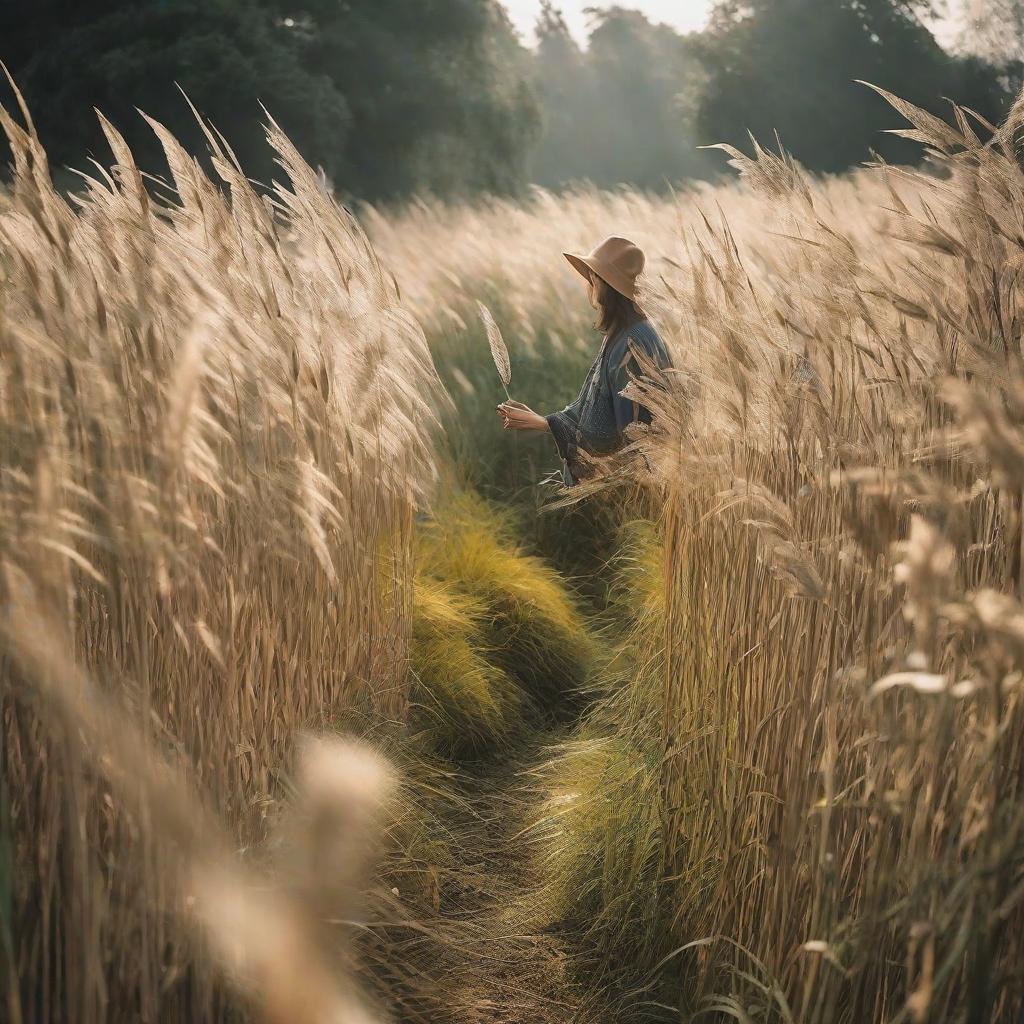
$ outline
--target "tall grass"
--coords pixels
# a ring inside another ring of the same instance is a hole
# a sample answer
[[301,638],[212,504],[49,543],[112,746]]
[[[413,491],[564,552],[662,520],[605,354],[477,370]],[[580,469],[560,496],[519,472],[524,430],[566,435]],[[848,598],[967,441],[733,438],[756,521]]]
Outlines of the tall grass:
[[455,585],[425,576],[418,577],[414,595],[414,621],[410,668],[418,685],[413,689],[414,719],[433,743],[450,754],[468,754],[506,743],[521,719],[525,694],[510,674],[497,663],[487,628],[489,609],[485,603],[459,591]]
[[[175,180],[148,189],[118,133],[104,123],[116,165],[97,169],[70,204],[55,193],[33,132],[1,115],[18,167],[0,203],[0,493],[3,623],[0,860],[13,863],[0,933],[12,1020],[231,1019],[253,1005],[282,1020],[265,947],[245,948],[225,988],[215,892],[181,882],[207,870],[251,892],[286,817],[298,850],[270,887],[274,911],[329,997],[368,1013],[352,982],[367,957],[379,992],[407,1019],[456,1018],[481,984],[467,974],[463,940],[487,944],[479,922],[444,918],[445,892],[488,888],[476,865],[467,884],[444,814],[466,815],[445,758],[501,751],[533,713],[585,691],[595,702],[578,729],[535,771],[539,800],[524,834],[542,878],[531,898],[537,924],[580,940],[579,961],[636,1016],[796,1022],[1013,1022],[1024,1000],[1024,841],[1022,679],[1024,184],[1020,148],[1022,99],[1007,126],[993,133],[956,108],[950,126],[893,99],[931,155],[927,172],[875,166],[840,179],[813,180],[783,154],[730,152],[742,180],[661,198],[589,190],[459,207],[418,202],[402,212],[362,210],[367,234],[329,198],[278,129],[268,130],[287,182],[258,194],[211,129],[217,184],[157,125]],[[493,309],[511,351],[513,395],[544,411],[567,402],[597,347],[579,283],[559,255],[615,232],[635,237],[651,254],[644,296],[676,362],[666,380],[633,385],[657,416],[579,509],[541,515],[522,544],[516,533],[547,498],[529,483],[556,465],[552,446],[501,433],[492,406],[502,397],[475,309]],[[316,748],[288,804],[293,741],[302,728],[357,723],[407,771],[358,955],[342,920],[355,878],[322,895],[309,881],[348,856],[330,841],[326,869],[308,826],[316,817]],[[556,552],[603,611],[604,654],[576,601],[536,550]],[[472,486],[518,505],[508,515],[472,495]],[[461,465],[436,488],[434,462],[454,455]],[[444,972],[468,987],[445,1006]],[[657,522],[626,531],[620,525],[639,509]]]
[[678,978],[681,1010],[715,1012],[739,1019],[813,1021],[1012,1021],[1024,997],[1021,885],[1024,869],[1024,723],[1020,703],[1021,476],[1019,424],[1022,323],[1024,180],[1016,146],[1020,116],[983,144],[961,110],[952,128],[893,98],[944,174],[876,169],[877,207],[839,208],[789,160],[760,151],[733,159],[771,213],[765,244],[737,246],[726,219],[706,227],[687,273],[655,290],[671,327],[679,370],[666,397],[641,386],[660,413],[661,434],[637,442],[666,498],[667,625],[662,777],[667,891],[677,949],[660,970]]
[[[440,392],[423,333],[403,307],[359,226],[331,199],[276,125],[267,131],[284,179],[258,195],[215,132],[207,134],[219,183],[210,180],[159,124],[151,122],[164,147],[175,180],[149,190],[116,128],[102,121],[116,163],[96,169],[69,203],[52,188],[44,152],[31,131],[3,112],[0,117],[16,160],[15,177],[0,207],[0,474],[6,644],[17,644],[20,608],[32,604],[57,623],[50,641],[102,683],[146,739],[182,769],[226,823],[232,842],[248,848],[264,840],[297,730],[325,722],[360,698],[390,717],[402,716],[407,701],[413,511],[432,479],[431,401]],[[144,804],[125,812],[104,781],[104,747],[88,751],[73,723],[51,730],[45,701],[33,699],[34,673],[4,656],[2,678],[4,843],[15,870],[3,926],[10,975],[20,978],[7,999],[23,1020],[206,1019],[224,999],[167,918],[185,896],[165,882],[167,852],[149,820],[161,810]]]
[[[20,669],[28,674],[51,713],[97,757],[121,807],[128,807],[145,822],[149,836],[175,855],[163,857],[167,877],[147,880],[152,887],[162,883],[181,892],[177,911],[193,925],[213,958],[233,982],[238,997],[267,1021],[343,1021],[366,1024],[377,1017],[352,980],[344,933],[324,927],[325,918],[351,916],[358,905],[376,824],[393,787],[390,769],[375,753],[330,738],[304,739],[287,837],[289,856],[272,877],[264,877],[239,861],[215,817],[211,816],[184,779],[141,734],[138,728],[68,656],[62,626],[25,595],[27,580],[8,580],[23,592],[8,621],[10,652]],[[36,1017],[19,999],[18,979],[7,957],[12,945],[11,920],[5,917],[6,1015],[13,1023]],[[76,909],[82,893],[73,889],[58,896],[71,911]],[[109,1016],[119,1016],[131,1008],[111,1005]]]
[[[558,749],[540,777],[545,800],[535,834],[548,870],[549,921],[575,916],[623,961],[648,970],[644,1009],[747,1020],[840,1021],[1015,1020],[1024,996],[1020,949],[1024,826],[1020,789],[1022,725],[1019,705],[1022,439],[1019,435],[1024,214],[1020,109],[997,131],[955,107],[947,125],[892,98],[930,157],[925,171],[873,166],[842,179],[814,180],[785,155],[729,153],[743,174],[737,186],[692,191],[665,201],[584,192],[559,200],[541,193],[523,207],[453,211],[423,205],[372,229],[407,282],[411,253],[431,248],[424,236],[450,235],[421,290],[407,285],[424,319],[459,324],[463,291],[500,309],[512,355],[548,344],[537,324],[572,335],[587,323],[557,254],[584,235],[633,234],[655,252],[644,295],[676,358],[666,394],[640,382],[635,393],[657,410],[656,431],[642,438],[601,485],[616,481],[630,463],[661,509],[665,541],[663,571],[645,577],[665,582],[663,617],[645,626],[651,647],[663,643],[662,688],[612,687],[571,745]],[[622,741],[656,725],[657,830],[627,812],[651,796],[650,775]],[[622,922],[619,909],[641,907],[650,892],[667,932],[656,939]],[[542,346],[537,374],[563,372]],[[651,854],[630,863],[630,848]]]

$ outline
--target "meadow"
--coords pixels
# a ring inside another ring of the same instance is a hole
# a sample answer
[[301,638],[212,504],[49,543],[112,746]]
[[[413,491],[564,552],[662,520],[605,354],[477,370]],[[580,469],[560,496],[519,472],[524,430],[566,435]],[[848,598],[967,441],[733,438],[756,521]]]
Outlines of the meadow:
[[[69,199],[55,192],[27,110],[0,116],[17,164],[0,202],[0,558],[2,565],[0,933],[5,1016],[12,1021],[501,1021],[1016,1022],[1024,1004],[1024,721],[1020,704],[1024,664],[1024,378],[1024,98],[999,128],[953,106],[949,124],[889,98],[928,158],[920,168],[870,166],[840,178],[812,178],[782,152],[727,153],[739,177],[662,197],[586,188],[457,206],[424,199],[400,209],[342,209],[275,124],[267,132],[282,171],[273,190],[257,189],[211,125],[209,172],[155,122],[174,180],[148,183],[113,125],[102,123],[112,154]],[[630,386],[656,419],[586,485],[565,493],[543,479],[558,467],[549,439],[503,434],[493,407],[502,398],[478,305],[491,310],[511,351],[513,396],[545,412],[569,402],[599,343],[579,280],[560,258],[613,232],[634,238],[650,255],[642,298],[672,352],[673,369]]]

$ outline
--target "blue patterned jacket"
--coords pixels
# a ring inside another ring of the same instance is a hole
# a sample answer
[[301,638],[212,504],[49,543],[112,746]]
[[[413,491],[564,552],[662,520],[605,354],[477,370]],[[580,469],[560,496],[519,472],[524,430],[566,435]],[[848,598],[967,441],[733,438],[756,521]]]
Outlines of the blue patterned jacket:
[[642,373],[634,352],[639,351],[662,369],[671,365],[665,345],[649,320],[643,318],[634,321],[604,340],[600,352],[589,370],[576,400],[564,409],[545,416],[563,462],[562,479],[568,487],[577,483],[582,475],[579,459],[580,449],[593,456],[610,455],[623,445],[623,432],[628,424],[635,422],[651,423],[651,415],[647,409],[620,395],[630,381]]

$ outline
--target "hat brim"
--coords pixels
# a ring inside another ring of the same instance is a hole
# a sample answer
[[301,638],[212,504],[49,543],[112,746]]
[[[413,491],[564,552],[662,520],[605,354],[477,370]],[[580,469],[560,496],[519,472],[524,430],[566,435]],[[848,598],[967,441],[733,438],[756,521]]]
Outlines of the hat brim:
[[589,276],[592,270],[587,261],[586,258],[569,252],[564,252],[563,255],[573,268],[583,277],[589,280]]
[[574,269],[583,277],[588,280],[591,273],[595,274],[616,290],[631,300],[635,300],[635,282],[631,282],[628,278],[602,267],[590,258],[563,251],[563,255]]

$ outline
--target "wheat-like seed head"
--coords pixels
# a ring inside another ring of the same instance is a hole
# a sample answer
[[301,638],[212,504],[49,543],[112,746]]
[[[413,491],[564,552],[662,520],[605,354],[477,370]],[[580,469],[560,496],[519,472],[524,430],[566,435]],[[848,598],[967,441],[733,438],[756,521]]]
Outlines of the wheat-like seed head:
[[499,329],[489,308],[481,302],[477,304],[479,313],[484,326],[492,358],[503,386],[507,394],[511,381],[511,365],[508,351]]

